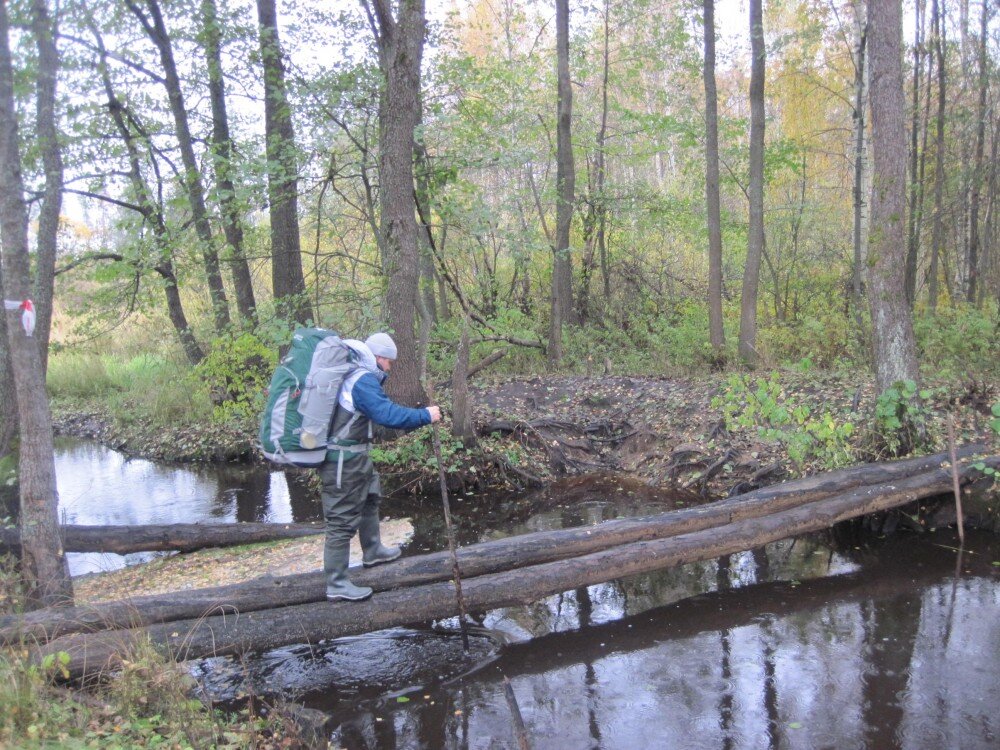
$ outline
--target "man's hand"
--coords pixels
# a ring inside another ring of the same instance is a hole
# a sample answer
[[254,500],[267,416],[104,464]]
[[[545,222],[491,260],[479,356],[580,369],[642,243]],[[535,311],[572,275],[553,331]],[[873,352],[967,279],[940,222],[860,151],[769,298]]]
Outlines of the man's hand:
[[430,415],[432,424],[440,421],[441,417],[441,412],[439,406],[434,405],[426,407]]

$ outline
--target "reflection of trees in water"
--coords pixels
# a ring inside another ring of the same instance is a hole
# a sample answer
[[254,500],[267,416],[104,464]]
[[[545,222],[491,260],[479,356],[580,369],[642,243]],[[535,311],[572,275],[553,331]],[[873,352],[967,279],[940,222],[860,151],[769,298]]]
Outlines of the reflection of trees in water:
[[306,471],[290,470],[279,475],[267,467],[230,466],[222,465],[214,469],[215,492],[211,513],[214,518],[230,518],[237,522],[266,522],[275,520],[273,481],[284,482],[287,488],[292,522],[308,522],[322,519],[322,514],[317,491],[309,482],[310,474]]
[[895,598],[877,598],[862,602],[861,617],[865,633],[864,648],[866,667],[862,680],[864,698],[862,706],[867,748],[900,748],[902,722],[905,712],[905,698],[916,641],[921,619],[922,597],[916,592],[908,592]]
[[[515,679],[530,733],[565,738],[565,746],[592,747],[615,743],[614,730],[634,704],[647,707],[645,735],[640,728],[633,739],[664,747],[692,744],[685,730],[697,725],[701,747],[910,747],[901,733],[924,730],[935,721],[972,746],[989,746],[991,723],[979,720],[981,707],[969,714],[963,698],[976,689],[948,682],[959,667],[947,667],[945,650],[939,646],[946,628],[953,561],[951,551],[911,539],[885,541],[874,565],[854,573],[789,583],[745,584],[788,569],[789,560],[800,560],[812,572],[829,563],[830,555],[820,544],[799,542],[725,557],[702,566],[715,591],[633,617],[612,620],[605,603],[613,586],[582,587],[550,599],[535,617],[550,622],[558,615],[565,631],[504,647],[497,662],[456,683],[426,687],[436,706],[415,697],[403,707],[384,697],[377,708],[361,708],[396,724],[387,748],[459,748],[492,736],[499,746],[512,747],[501,682],[503,673]],[[955,632],[974,641],[963,646],[995,660],[989,627],[971,630],[962,615],[969,602],[959,599]],[[984,548],[969,564],[984,584],[980,604],[995,597],[989,582],[997,552]],[[914,697],[913,664],[940,660],[941,666],[921,666],[928,688]],[[940,679],[926,678],[926,669],[940,670]],[[995,687],[978,688],[989,700]],[[626,581],[625,588],[634,593],[635,581]],[[375,745],[343,743],[349,748]]]
[[298,471],[285,471],[284,475],[289,495],[292,519],[295,523],[302,523],[322,519],[322,509],[317,488],[309,483],[310,473]]
[[270,496],[270,474],[265,470],[221,465],[216,472],[216,490],[212,513],[215,517],[230,517],[234,514],[236,522],[260,522],[268,520]]
[[[720,727],[723,737],[722,746],[724,750],[730,750],[733,746],[733,707],[734,699],[732,681],[730,630],[724,627],[720,631],[721,665],[721,688],[719,698]],[[724,591],[731,588],[730,571],[730,556],[721,556],[717,562],[717,591]]]

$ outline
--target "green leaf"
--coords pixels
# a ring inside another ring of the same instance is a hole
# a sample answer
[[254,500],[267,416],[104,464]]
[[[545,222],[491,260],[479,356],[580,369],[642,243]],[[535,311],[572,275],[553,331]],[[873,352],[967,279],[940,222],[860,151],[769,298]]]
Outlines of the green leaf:
[[406,703],[411,702],[409,698],[405,696],[400,696],[396,698],[396,702],[399,703]]
[[798,729],[802,728],[802,724],[799,722],[790,722],[788,725],[789,728],[794,729]]

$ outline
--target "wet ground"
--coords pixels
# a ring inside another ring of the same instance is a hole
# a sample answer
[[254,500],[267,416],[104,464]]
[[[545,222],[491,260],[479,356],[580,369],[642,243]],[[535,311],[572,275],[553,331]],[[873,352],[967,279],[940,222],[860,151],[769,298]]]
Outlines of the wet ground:
[[[270,703],[290,698],[328,716],[324,731],[345,748],[517,748],[512,709],[503,684],[508,677],[531,748],[996,748],[1000,744],[1000,543],[995,535],[971,532],[960,558],[952,531],[875,538],[846,525],[831,533],[788,540],[727,558],[566,592],[528,606],[479,613],[466,655],[453,620],[275,651],[243,660],[208,660],[193,668],[209,694],[225,705],[255,695]],[[58,470],[66,520],[89,523],[214,520],[311,520],[319,512],[314,500],[289,493],[281,474],[195,471],[124,459],[92,443],[62,445]],[[598,523],[609,518],[658,512],[695,501],[610,476],[571,479],[534,494],[452,498],[461,543],[537,530]],[[444,548],[443,520],[436,497],[386,502],[385,514],[412,517],[415,534],[406,554]]]

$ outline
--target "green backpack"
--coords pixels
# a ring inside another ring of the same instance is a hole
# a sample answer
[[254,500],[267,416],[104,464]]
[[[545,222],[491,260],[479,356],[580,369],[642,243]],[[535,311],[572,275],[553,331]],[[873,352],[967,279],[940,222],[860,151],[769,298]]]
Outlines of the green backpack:
[[294,333],[289,351],[276,368],[269,385],[267,403],[261,418],[259,435],[262,451],[266,458],[277,464],[310,467],[320,466],[326,458],[328,432],[337,403],[340,388],[346,376],[358,366],[358,355],[333,331],[317,328],[299,328]]

